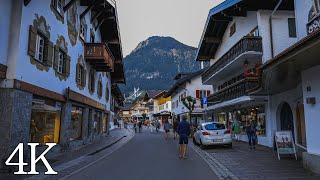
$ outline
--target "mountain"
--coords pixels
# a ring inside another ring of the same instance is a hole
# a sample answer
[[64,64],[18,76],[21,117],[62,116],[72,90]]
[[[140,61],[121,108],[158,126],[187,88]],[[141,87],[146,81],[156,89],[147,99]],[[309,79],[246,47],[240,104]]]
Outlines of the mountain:
[[196,71],[200,69],[200,63],[195,61],[194,61],[196,54],[196,48],[186,45],[178,41],[171,37],[165,37],[153,36],[142,42],[138,44],[138,45],[129,55],[124,58],[124,62],[126,79],[127,84],[120,87],[126,95],[133,91],[134,87],[138,88],[138,87],[142,90],[164,90],[169,88],[174,82],[174,78],[177,73],[184,72],[192,72]]

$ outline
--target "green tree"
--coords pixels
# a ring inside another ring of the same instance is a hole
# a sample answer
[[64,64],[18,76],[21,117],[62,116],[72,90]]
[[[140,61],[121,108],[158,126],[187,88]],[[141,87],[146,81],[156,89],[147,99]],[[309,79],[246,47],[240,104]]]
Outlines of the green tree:
[[191,96],[187,96],[186,98],[182,98],[182,102],[185,107],[189,110],[188,115],[189,122],[191,122],[191,115],[195,107],[196,102],[196,98],[194,98]]

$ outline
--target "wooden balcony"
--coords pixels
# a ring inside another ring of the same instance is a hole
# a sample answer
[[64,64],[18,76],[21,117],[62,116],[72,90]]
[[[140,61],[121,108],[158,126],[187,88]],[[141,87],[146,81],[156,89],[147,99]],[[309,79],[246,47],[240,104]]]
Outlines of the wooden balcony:
[[215,75],[217,79],[214,79],[214,81],[218,81],[224,79],[228,76],[235,76],[233,75],[242,72],[235,72],[239,70],[242,71],[243,66],[244,62],[247,61],[252,65],[257,64],[261,64],[262,50],[262,37],[257,37],[245,36],[232,47],[205,72],[202,76],[202,81],[205,82],[212,79]]
[[211,105],[226,101],[233,99],[235,99],[239,97],[248,95],[250,91],[251,91],[259,87],[260,85],[260,77],[246,77],[242,79],[219,90],[219,91],[213,94],[208,97],[208,101]]
[[91,66],[92,64],[92,68],[99,72],[114,72],[114,59],[111,52],[108,47],[108,46],[102,43],[86,43],[84,48],[85,50],[84,54],[86,61],[90,63]]

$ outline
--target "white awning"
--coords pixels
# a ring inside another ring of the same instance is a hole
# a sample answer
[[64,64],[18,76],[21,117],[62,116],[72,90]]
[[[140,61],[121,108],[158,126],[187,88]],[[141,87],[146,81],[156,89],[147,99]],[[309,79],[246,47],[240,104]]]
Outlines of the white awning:
[[229,106],[231,106],[239,104],[248,104],[264,103],[268,101],[268,100],[267,96],[243,96],[238,98],[226,101],[210,106],[209,106],[205,109],[206,111],[213,110]]

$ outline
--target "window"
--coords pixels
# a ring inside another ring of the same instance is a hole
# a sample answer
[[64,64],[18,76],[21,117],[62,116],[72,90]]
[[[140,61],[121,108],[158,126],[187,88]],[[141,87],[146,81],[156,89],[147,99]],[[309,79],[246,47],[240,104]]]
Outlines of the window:
[[78,82],[82,82],[83,73],[84,67],[80,65],[79,67],[78,74]]
[[41,62],[44,62],[44,53],[45,45],[45,41],[44,37],[38,34],[36,37],[36,48],[35,59]]
[[102,87],[103,89],[102,85],[103,87],[102,83],[102,79],[101,74],[99,78],[97,92],[99,99],[102,97]]
[[61,108],[57,108],[62,106],[61,105],[61,104],[53,100],[40,98],[38,99],[33,99],[32,102],[32,109],[30,127],[30,142],[34,142],[42,144],[42,145],[46,143],[58,143],[59,141],[60,127],[60,122]]
[[89,90],[92,92],[96,91],[95,90],[95,74],[94,70],[91,69],[90,71],[90,75],[89,79],[90,81],[89,86]]
[[208,97],[210,94],[210,90],[196,90],[196,98],[198,99],[202,99],[204,97]]
[[205,129],[208,130],[219,130],[226,129],[224,124],[216,123],[211,123],[213,124],[209,124],[205,125]]
[[247,36],[249,36],[256,37],[260,35],[259,32],[259,30],[258,26],[254,28]]
[[81,21],[80,26],[80,36],[83,41],[86,42],[87,28],[87,24],[86,26],[85,21],[84,17]]
[[65,65],[64,58],[64,53],[60,50],[59,49],[58,60],[58,67],[57,71],[62,74],[64,70],[64,63]]
[[236,23],[234,22],[230,27],[230,38],[236,31]]
[[313,5],[314,11],[317,15],[320,11],[320,0],[313,0]]
[[289,37],[297,37],[296,31],[296,27],[295,18],[288,18],[288,25],[289,33]]
[[63,3],[64,5],[63,0],[52,0],[52,4],[53,6],[60,15],[64,14],[63,13]]
[[71,141],[74,140],[81,138],[82,130],[82,117],[83,111],[81,107],[73,106],[72,107],[71,114],[70,131],[70,139]]

